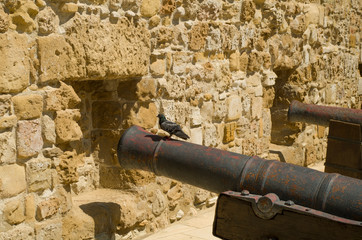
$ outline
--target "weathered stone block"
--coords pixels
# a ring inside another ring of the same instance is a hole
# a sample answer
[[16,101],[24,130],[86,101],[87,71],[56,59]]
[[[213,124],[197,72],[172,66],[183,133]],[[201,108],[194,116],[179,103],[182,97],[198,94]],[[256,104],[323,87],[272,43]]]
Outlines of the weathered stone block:
[[80,102],[81,101],[80,99],[71,86],[61,82],[60,88],[58,89],[51,89],[44,91],[46,92],[45,99],[45,109],[49,111],[53,111],[64,110],[68,108],[73,108],[77,106]]
[[45,189],[49,189],[52,188],[52,176],[51,171],[52,173],[51,166],[51,161],[50,159],[42,158],[36,158],[26,162],[26,176],[28,187],[28,192],[41,192],[45,190]]
[[17,117],[14,115],[10,116],[5,116],[0,118],[0,130],[3,130],[15,127],[17,123]]
[[11,164],[13,165],[8,165],[0,166],[0,197],[1,199],[6,198],[8,198],[16,195],[22,192],[26,189],[25,172],[25,168],[16,164]]
[[56,141],[55,122],[47,115],[44,115],[42,118],[42,133],[43,139],[45,143],[54,144]]
[[150,102],[152,103],[133,103],[125,104],[123,109],[123,116],[124,120],[122,125],[126,128],[133,125],[137,125],[141,126],[145,128],[150,128],[154,127],[157,121],[157,118],[158,110],[155,104],[156,103]]
[[198,144],[202,145],[203,141],[203,135],[202,128],[200,127],[198,128],[194,128],[190,129],[190,142],[197,144]]
[[164,59],[158,59],[151,63],[150,67],[150,71],[152,75],[159,76],[163,76],[165,73],[166,68],[166,64]]
[[83,161],[83,157],[82,155],[78,155],[74,152],[70,152],[68,151],[63,153],[60,157],[55,160],[56,169],[58,174],[59,179],[62,184],[68,184],[73,183],[78,181],[78,177],[77,168]]
[[[91,216],[87,214],[83,211],[77,206],[76,206],[62,218],[62,224],[63,228],[62,239],[66,240],[83,239],[90,239],[94,238],[95,225],[94,220]],[[75,232],[74,229],[78,229]]]
[[157,96],[157,83],[156,79],[150,78],[144,78],[139,82],[138,82],[136,87],[137,87],[136,93],[139,100],[142,101],[146,101],[151,99]]
[[235,138],[235,134],[236,126],[237,126],[236,122],[231,122],[233,123],[226,123],[224,127],[224,136],[223,141],[224,143],[228,143],[234,140]]
[[31,94],[29,95],[22,95],[14,96],[12,99],[14,105],[14,109],[15,113],[19,119],[31,119],[38,118],[41,116],[43,109],[43,97],[40,95],[35,94]]
[[235,52],[235,53],[230,54],[229,62],[229,66],[231,71],[238,71],[240,68],[240,54],[239,52]]
[[208,23],[199,22],[194,25],[189,33],[189,48],[192,50],[200,50],[205,47],[206,39],[207,36],[209,31],[209,27]]
[[37,155],[41,150],[43,146],[43,140],[41,134],[41,123],[40,119],[36,119],[34,120],[22,120],[18,122],[17,135],[17,144],[18,156],[23,157],[31,157]]
[[214,124],[204,124],[203,138],[204,140],[203,145],[209,147],[213,147],[217,145],[218,141],[218,134],[217,129]]
[[56,198],[50,198],[50,199],[42,201],[38,204],[36,212],[36,219],[39,221],[43,220],[50,217],[54,215],[58,212],[59,206],[59,200]]
[[262,117],[263,103],[263,98],[261,97],[256,97],[252,99],[251,111],[251,115],[253,119],[255,118],[260,119]]
[[0,33],[3,33],[7,31],[9,27],[10,23],[10,19],[8,15],[9,14],[6,14],[1,8],[0,11]]
[[114,165],[117,164],[117,144],[119,137],[120,139],[121,134],[119,130],[95,130],[93,131],[92,132],[92,139],[93,139],[91,147],[92,152],[98,157],[98,161],[103,162],[110,165]]
[[3,164],[15,163],[16,161],[16,147],[15,134],[12,132],[2,132],[4,133],[0,133],[0,163]]
[[202,119],[201,115],[200,110],[199,108],[192,108],[191,111],[191,117],[190,115],[191,125],[193,127],[198,126],[202,124]]
[[46,35],[56,32],[57,28],[59,24],[59,20],[57,16],[54,12],[50,6],[47,7],[41,11],[39,13],[37,17],[38,19],[38,30],[39,34]]
[[242,21],[249,21],[253,19],[256,9],[256,7],[254,2],[250,0],[247,0],[242,2],[241,15],[240,17]]
[[0,232],[0,239],[9,240],[15,239],[30,240],[34,240],[35,236],[34,229],[31,227],[27,225],[20,225],[6,232]]
[[82,132],[79,125],[77,123],[79,120],[81,116],[79,110],[71,110],[70,109],[66,110],[56,111],[57,115],[55,119],[55,129],[57,136],[57,142],[61,143],[65,142],[74,141],[78,140],[82,138]]
[[152,212],[157,216],[158,216],[166,209],[167,205],[167,201],[165,197],[159,189],[157,189],[155,193],[154,201],[152,203]]
[[5,205],[4,211],[4,215],[5,219],[9,224],[14,225],[18,224],[24,221],[25,219],[25,212],[24,203],[19,200],[12,200]]
[[35,202],[35,198],[33,194],[29,194],[25,197],[24,201],[25,209],[25,213],[26,221],[32,222],[31,221],[35,220],[36,208]]
[[39,240],[58,239],[62,239],[62,224],[61,219],[53,219],[55,220],[50,220],[35,224],[36,239]]
[[181,74],[185,73],[185,69],[189,68],[192,61],[192,55],[188,54],[184,52],[177,52],[173,54],[173,58],[172,71],[174,74]]
[[7,95],[3,94],[5,95],[0,95],[0,117],[4,116],[5,115],[10,113],[11,101],[11,95]]
[[140,12],[142,16],[147,17],[151,17],[157,14],[161,7],[161,1],[159,0],[143,0],[140,7]]
[[27,39],[26,35],[14,33],[6,33],[4,34],[0,34],[0,46],[2,46],[0,49],[0,56],[2,56],[0,59],[0,93],[12,93],[19,92],[26,88],[29,83],[30,67],[28,56],[28,46]]
[[178,184],[174,186],[168,191],[167,196],[167,198],[172,201],[175,201],[179,199],[183,196],[182,188],[180,184]]
[[229,121],[233,121],[239,119],[241,115],[242,111],[242,106],[241,99],[240,97],[236,95],[231,95],[227,100],[227,116],[226,120]]
[[75,3],[65,3],[61,6],[60,10],[63,12],[68,13],[74,13],[78,11],[78,5]]

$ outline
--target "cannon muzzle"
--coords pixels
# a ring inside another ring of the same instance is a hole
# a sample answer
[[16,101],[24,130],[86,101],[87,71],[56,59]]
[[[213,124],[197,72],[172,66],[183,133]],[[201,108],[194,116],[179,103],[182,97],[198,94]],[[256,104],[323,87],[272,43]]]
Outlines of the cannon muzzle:
[[328,126],[331,119],[332,120],[336,120],[346,122],[354,123],[362,125],[362,110],[358,109],[350,109],[346,108],[325,106],[321,106],[310,104],[305,104],[295,100],[289,105],[288,116],[288,120],[292,122],[302,122],[324,126]]
[[272,160],[267,160],[254,156],[247,156],[204,146],[176,140],[166,140],[137,126],[133,126],[124,133],[119,142],[117,152],[120,165],[125,168],[140,169],[154,172],[156,174],[171,178],[215,192],[248,190],[250,193],[262,195],[275,192],[281,200],[290,200],[300,205],[322,211],[342,217],[358,221],[362,221],[362,181],[337,174],[329,174],[295,165]]

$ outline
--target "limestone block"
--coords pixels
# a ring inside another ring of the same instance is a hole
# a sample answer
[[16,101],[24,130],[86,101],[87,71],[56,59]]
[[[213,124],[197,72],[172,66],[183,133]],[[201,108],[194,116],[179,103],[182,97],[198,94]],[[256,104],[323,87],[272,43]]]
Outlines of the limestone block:
[[12,116],[5,116],[0,118],[0,130],[3,130],[11,128],[16,126],[17,122],[17,117],[14,115],[10,115]]
[[158,110],[155,104],[156,103],[150,102],[152,103],[142,103],[126,104],[126,106],[124,106],[123,115],[124,117],[123,126],[128,126],[137,125],[141,126],[145,128],[150,128],[154,127],[157,121],[157,118]]
[[240,57],[239,64],[240,64],[239,69],[242,71],[246,72],[248,65],[249,61],[249,57],[247,53],[245,52],[243,52]]
[[254,18],[255,10],[256,12],[256,7],[254,2],[250,0],[247,0],[242,2],[241,15],[240,17],[242,21],[249,21],[253,19]]
[[61,82],[60,88],[56,89],[53,88],[45,90],[46,95],[44,100],[45,102],[45,109],[49,111],[53,111],[64,110],[68,108],[73,108],[77,106],[80,102],[81,101],[80,99],[71,86]]
[[164,48],[170,45],[172,41],[173,41],[175,37],[175,33],[173,28],[171,27],[167,27],[161,26],[157,31],[157,44],[160,48]]
[[9,240],[16,239],[27,240],[31,240],[35,239],[35,235],[34,230],[33,228],[27,225],[19,225],[6,232],[0,232],[0,239]]
[[40,119],[36,119],[34,120],[22,120],[18,122],[17,135],[17,144],[18,156],[23,157],[29,157],[37,155],[41,150],[43,146],[43,141],[41,131],[41,123]]
[[0,95],[0,117],[4,116],[5,115],[10,113],[11,101],[11,95],[7,95],[3,94],[4,95]]
[[163,76],[165,73],[166,68],[166,64],[164,59],[157,59],[157,60],[151,63],[150,67],[150,71],[152,75],[157,76]]
[[52,197],[52,198],[40,202],[37,206],[36,214],[36,218],[38,221],[43,220],[52,216],[58,212],[59,206],[59,200],[56,198]]
[[15,163],[16,161],[16,145],[15,134],[12,132],[2,132],[4,133],[0,133],[0,163],[2,164],[6,164]]
[[48,115],[47,115],[44,115],[42,118],[42,134],[44,142],[47,143],[54,144],[56,141],[55,123]]
[[198,144],[202,145],[203,141],[203,135],[202,128],[200,127],[198,128],[194,128],[190,129],[190,142],[197,144]]
[[173,57],[172,72],[175,74],[183,74],[185,73],[185,69],[189,68],[192,61],[192,55],[188,54],[184,52],[178,52],[174,53],[172,57]]
[[259,71],[261,69],[262,63],[262,59],[260,53],[256,51],[252,51],[249,55],[248,64],[248,71],[255,72]]
[[107,101],[96,101],[98,102],[93,102],[92,107],[92,125],[94,128],[111,129],[118,129],[121,124],[121,110],[122,112],[121,106],[119,102]]
[[208,36],[206,38],[206,50],[209,51],[218,51],[222,46],[221,33],[220,28],[216,28],[210,27]]
[[59,179],[62,184],[68,184],[73,183],[78,181],[78,176],[77,167],[81,164],[83,160],[83,156],[82,155],[78,155],[74,152],[70,152],[68,151],[66,152],[65,152],[55,160],[56,170],[58,174]]
[[3,212],[5,219],[9,224],[13,225],[18,224],[24,221],[25,219],[25,212],[24,203],[21,201],[17,199],[9,202],[5,205],[4,212]]
[[159,0],[143,0],[140,7],[140,12],[143,17],[151,17],[157,14],[161,7],[161,1]]
[[330,104],[334,104],[336,102],[337,98],[337,88],[336,84],[329,84],[328,86],[327,84],[325,91],[326,103]]
[[75,3],[64,3],[60,8],[61,11],[67,13],[74,13],[78,11],[78,5]]
[[36,208],[35,202],[35,198],[33,194],[27,194],[24,200],[25,210],[25,215],[26,221],[32,222],[31,221],[35,220]]
[[298,15],[290,24],[290,28],[292,32],[293,33],[299,35],[303,34],[307,26],[306,23],[305,15]]
[[172,201],[175,201],[179,199],[183,196],[182,188],[180,184],[177,184],[171,188],[168,192],[167,194],[167,198]]
[[25,168],[16,164],[11,164],[13,165],[8,165],[0,166],[0,197],[1,199],[6,198],[8,198],[16,195],[22,192],[26,189],[25,172]]
[[222,5],[220,1],[216,0],[207,0],[209,1],[205,1],[201,2],[200,8],[197,15],[198,20],[203,21],[209,21],[216,20],[218,17],[222,9]]
[[14,111],[18,118],[21,119],[31,119],[38,118],[42,115],[43,107],[43,97],[40,95],[35,94],[31,94],[29,95],[22,95],[14,96],[12,99],[14,106]]
[[305,15],[305,19],[306,25],[313,24],[317,24],[317,26],[320,22],[320,5],[318,4],[314,4],[313,3],[305,5],[304,9]]
[[195,193],[195,197],[194,204],[197,205],[201,204],[205,202],[206,202],[206,201],[210,195],[210,192],[202,189],[200,189]]
[[240,68],[240,56],[239,52],[235,52],[231,54],[230,55],[229,62],[229,66],[231,71],[238,71]]
[[217,121],[222,120],[227,116],[227,112],[228,110],[227,105],[225,101],[221,101],[214,103],[213,120]]
[[238,50],[240,38],[240,33],[238,29],[233,25],[225,24],[220,26],[221,33],[222,49],[225,51],[233,51]]
[[166,208],[168,203],[165,197],[159,189],[157,189],[155,193],[155,198],[153,202],[152,203],[152,212],[157,216],[159,216]]
[[189,48],[192,50],[200,50],[205,47],[206,39],[207,36],[209,31],[209,27],[208,23],[200,22],[194,25],[190,31],[188,37],[189,35]]
[[214,124],[212,124],[206,123],[205,125],[204,123],[203,140],[204,140],[203,145],[209,147],[213,147],[217,145],[218,143],[218,134],[217,129]]
[[150,78],[144,78],[139,82],[137,84],[137,88],[136,92],[137,96],[140,101],[146,101],[155,98],[157,95],[157,83],[156,79]]
[[123,200],[118,203],[120,213],[119,224],[121,228],[125,229],[133,227],[138,223],[139,223],[146,219],[148,207],[146,202],[142,201],[137,197],[131,195],[127,195]]
[[240,19],[240,14],[241,6],[240,2],[223,2],[222,9],[221,14],[220,12],[221,17],[225,20],[236,20]]
[[38,30],[39,34],[43,35],[47,35],[53,33],[55,33],[59,24],[59,19],[52,9],[51,7],[46,7],[46,8],[39,12],[38,17],[37,15],[38,23]]
[[[93,218],[80,209],[78,206],[74,206],[62,219],[62,224],[63,228],[62,239],[66,240],[83,239],[90,239],[94,238],[94,234],[95,224]],[[74,229],[78,229],[75,232]]]
[[233,121],[239,119],[241,115],[242,111],[242,106],[241,99],[240,97],[236,95],[229,96],[226,102],[227,106],[227,116],[226,120],[229,121]]
[[39,240],[58,239],[62,239],[62,223],[60,219],[53,219],[55,220],[50,220],[35,224],[36,239]]
[[29,33],[33,32],[36,28],[36,24],[35,22],[30,16],[27,12],[22,11],[18,11],[13,14],[10,15],[12,19],[12,23],[16,25],[17,27],[16,29],[21,32],[25,32]]
[[26,177],[28,188],[28,192],[43,192],[44,190],[52,188],[52,179],[51,160],[46,158],[36,158],[30,160],[26,162]]
[[207,101],[209,102],[203,102],[202,107],[201,105],[200,113],[202,117],[202,120],[205,121],[210,121],[212,120],[214,105],[212,101]]
[[78,140],[82,138],[82,132],[77,122],[80,119],[81,115],[79,111],[80,110],[69,110],[71,109],[66,110],[56,111],[55,125],[55,129],[57,136],[57,142],[61,143],[65,142],[74,141]]
[[224,143],[228,143],[234,140],[235,138],[235,134],[236,126],[237,126],[236,122],[232,122],[230,123],[226,123],[224,126],[224,136],[223,141]]
[[267,87],[275,85],[275,80],[276,80],[278,76],[276,75],[274,71],[265,70],[267,71],[263,71],[263,76],[262,83],[264,87]]
[[174,0],[164,0],[162,1],[162,5],[161,12],[162,14],[171,15],[176,8],[176,1]]
[[152,17],[151,17],[149,21],[149,25],[152,29],[153,28],[159,25],[159,24],[161,20],[160,16],[156,15]]
[[191,122],[191,126],[193,127],[201,125],[202,121],[201,112],[200,114],[200,109],[198,108],[192,108],[191,110],[191,114],[190,118]]
[[9,14],[6,14],[1,8],[0,11],[0,33],[3,33],[7,31],[9,27],[10,23],[10,19],[8,15]]
[[27,39],[26,35],[14,33],[5,33],[0,35],[0,46],[2,46],[0,49],[0,56],[2,56],[0,59],[0,93],[12,93],[19,92],[26,88],[29,83],[29,78],[30,66],[28,56],[28,46]]
[[256,97],[252,99],[251,111],[251,115],[254,120],[256,118],[259,119],[262,117],[263,103],[263,98],[261,97]]

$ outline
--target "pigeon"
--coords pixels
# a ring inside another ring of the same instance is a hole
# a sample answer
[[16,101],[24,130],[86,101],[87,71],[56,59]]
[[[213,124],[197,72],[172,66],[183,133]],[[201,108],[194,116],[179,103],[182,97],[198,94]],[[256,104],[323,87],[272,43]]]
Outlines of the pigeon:
[[186,140],[190,137],[188,135],[184,133],[179,125],[173,122],[167,120],[165,116],[162,114],[158,114],[157,116],[159,119],[159,124],[162,130],[163,130],[169,133],[170,134],[169,138],[171,138],[172,135],[176,135],[176,136],[181,138],[185,140]]

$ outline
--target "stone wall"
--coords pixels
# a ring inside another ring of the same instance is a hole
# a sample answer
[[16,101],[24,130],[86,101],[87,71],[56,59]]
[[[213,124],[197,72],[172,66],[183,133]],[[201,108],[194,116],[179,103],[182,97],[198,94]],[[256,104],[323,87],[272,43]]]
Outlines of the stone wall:
[[[129,239],[141,234],[152,232],[214,203],[216,194],[146,172],[122,169],[117,163],[116,146],[123,131],[132,125],[137,124],[156,134],[166,135],[158,126],[156,115],[161,111],[168,119],[180,123],[192,142],[249,155],[257,155],[305,166],[325,158],[327,129],[311,125],[287,122],[286,113],[289,103],[295,99],[307,103],[360,108],[362,56],[361,49],[362,3],[356,0],[329,1],[193,0],[0,0],[0,239],[112,239]],[[109,200],[96,198],[91,195],[100,188],[115,189]],[[82,195],[89,202],[76,205],[73,200]]]

